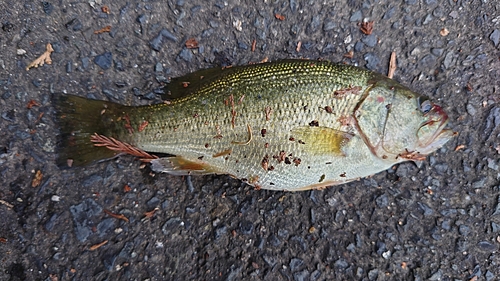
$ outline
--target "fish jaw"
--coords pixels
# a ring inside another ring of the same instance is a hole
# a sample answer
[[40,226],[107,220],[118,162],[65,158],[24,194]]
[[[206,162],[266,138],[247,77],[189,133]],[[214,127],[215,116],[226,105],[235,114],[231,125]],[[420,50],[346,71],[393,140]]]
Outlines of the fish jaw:
[[[454,136],[454,132],[449,129],[444,129],[448,123],[448,116],[440,106],[434,104],[431,110],[428,114],[429,118],[420,128],[417,133],[418,142],[418,146],[416,149],[419,153],[425,156],[440,148]],[[427,130],[427,134],[422,132],[423,130]],[[434,131],[431,135],[428,133]],[[424,136],[418,136],[422,134]]]

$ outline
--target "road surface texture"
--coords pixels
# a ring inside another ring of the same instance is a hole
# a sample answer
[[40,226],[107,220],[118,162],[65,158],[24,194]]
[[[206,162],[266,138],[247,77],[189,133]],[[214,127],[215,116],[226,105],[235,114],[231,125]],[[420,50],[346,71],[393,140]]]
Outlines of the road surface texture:
[[[331,1],[295,0],[215,1],[185,0],[151,1],[62,0],[34,1],[3,0],[0,4],[0,214],[0,280],[500,280],[500,92],[500,2],[492,0],[477,0]],[[419,166],[412,163],[401,164],[374,176],[324,190],[292,193],[257,190],[229,176],[202,176],[180,177],[152,173],[149,167],[127,156],[79,168],[61,169],[55,164],[57,128],[50,96],[54,93],[67,93],[133,105],[160,103],[161,87],[172,77],[214,66],[237,65],[288,58],[322,59],[356,65],[386,74],[392,51],[397,54],[397,68],[394,79],[439,103],[450,116],[450,126],[458,135]],[[51,63],[26,70],[30,63],[43,54],[48,43],[52,45]],[[374,27],[370,35],[361,32],[362,22],[372,22]]]

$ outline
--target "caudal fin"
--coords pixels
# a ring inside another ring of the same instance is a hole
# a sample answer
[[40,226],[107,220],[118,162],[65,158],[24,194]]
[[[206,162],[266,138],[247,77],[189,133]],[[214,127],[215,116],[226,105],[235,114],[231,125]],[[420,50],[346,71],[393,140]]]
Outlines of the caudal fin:
[[96,147],[91,140],[91,136],[96,134],[116,137],[115,127],[112,121],[121,118],[126,110],[127,106],[105,101],[93,100],[71,95],[55,95],[53,98],[53,104],[56,110],[56,116],[60,129],[60,133],[58,137],[58,157],[56,161],[60,167],[77,166],[81,166],[95,161],[112,157],[117,153],[104,147]]

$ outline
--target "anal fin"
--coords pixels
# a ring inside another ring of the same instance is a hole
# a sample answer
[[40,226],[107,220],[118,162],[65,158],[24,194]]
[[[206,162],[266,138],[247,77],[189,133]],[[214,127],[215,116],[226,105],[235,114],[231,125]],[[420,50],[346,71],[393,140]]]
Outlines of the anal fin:
[[152,170],[158,173],[166,173],[174,175],[191,175],[193,174],[198,175],[202,175],[218,173],[216,169],[208,164],[201,161],[195,161],[186,159],[181,156],[173,156],[171,157],[166,157],[162,158],[154,159],[150,161]]

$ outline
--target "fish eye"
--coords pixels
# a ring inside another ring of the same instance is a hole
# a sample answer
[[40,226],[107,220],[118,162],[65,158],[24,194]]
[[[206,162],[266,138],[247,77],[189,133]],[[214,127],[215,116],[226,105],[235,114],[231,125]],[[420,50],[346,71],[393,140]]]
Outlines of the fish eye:
[[432,108],[432,104],[428,99],[427,97],[420,96],[418,99],[418,103],[419,109],[422,113],[427,114]]

